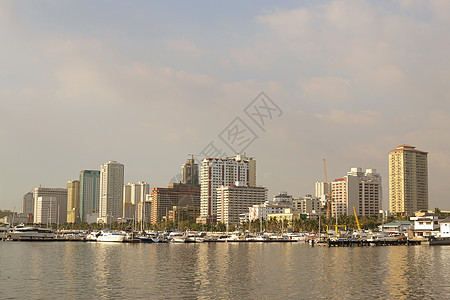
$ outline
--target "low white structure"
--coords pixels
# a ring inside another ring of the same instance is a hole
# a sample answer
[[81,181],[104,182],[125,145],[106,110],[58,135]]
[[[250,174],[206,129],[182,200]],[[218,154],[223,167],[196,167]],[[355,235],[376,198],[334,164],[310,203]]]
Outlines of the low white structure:
[[290,206],[286,205],[282,205],[270,203],[267,200],[265,203],[257,205],[253,205],[253,206],[248,208],[249,212],[249,218],[252,222],[253,221],[257,219],[267,220],[269,214],[277,214],[284,213],[285,209],[290,208]]
[[445,219],[440,221],[439,223],[440,227],[440,231],[438,236],[441,237],[450,237],[450,217],[448,217]]
[[427,237],[434,236],[438,235],[440,229],[439,222],[439,217],[436,215],[427,212],[425,213],[420,213],[415,216],[410,218],[411,221],[414,221],[414,237]]

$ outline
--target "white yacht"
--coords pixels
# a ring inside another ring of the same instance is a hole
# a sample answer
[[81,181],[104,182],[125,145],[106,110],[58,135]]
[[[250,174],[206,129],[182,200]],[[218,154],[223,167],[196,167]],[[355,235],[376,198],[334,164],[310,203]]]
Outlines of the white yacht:
[[22,225],[18,225],[12,230],[7,234],[7,239],[15,241],[52,241],[56,239],[56,234],[49,228],[27,227]]
[[187,232],[186,238],[185,242],[188,243],[199,243],[204,242],[204,235],[200,234],[202,233],[192,232]]
[[182,232],[174,231],[169,234],[169,239],[171,242],[178,243],[185,243],[187,238],[187,236]]
[[106,230],[104,230],[99,233],[97,237],[97,242],[123,242],[125,235],[122,233],[118,232],[114,232]]

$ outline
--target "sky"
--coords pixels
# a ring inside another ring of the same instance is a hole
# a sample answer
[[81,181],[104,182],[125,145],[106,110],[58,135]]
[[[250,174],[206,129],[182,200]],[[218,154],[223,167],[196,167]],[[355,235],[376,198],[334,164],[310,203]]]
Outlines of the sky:
[[[388,210],[388,152],[401,144],[409,144],[429,153],[429,207],[450,210],[448,195],[450,155],[450,2],[409,0],[389,1],[175,1],[14,1],[0,0],[0,209],[21,209],[21,196],[38,186],[65,187],[67,181],[77,179],[82,169],[98,169],[102,163],[113,160],[125,164],[125,182],[147,181],[153,187],[164,187],[179,174],[181,166],[192,153],[200,158],[210,144],[230,156],[235,151],[244,152],[257,160],[257,184],[269,187],[269,197],[284,190],[295,197],[314,193],[314,183],[325,179],[323,162],[326,158],[329,180],[344,177],[351,167],[376,168],[383,178],[383,208]],[[236,136],[245,129],[246,136]]]

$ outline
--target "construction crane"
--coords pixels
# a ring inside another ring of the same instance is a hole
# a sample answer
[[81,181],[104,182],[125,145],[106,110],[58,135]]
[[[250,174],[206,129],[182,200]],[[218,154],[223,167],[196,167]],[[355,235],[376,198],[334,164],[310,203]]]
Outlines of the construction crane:
[[329,192],[329,185],[327,177],[327,171],[326,160],[325,158],[323,159],[324,163],[325,178],[326,190],[326,195],[327,199],[326,203],[327,207],[327,218],[330,219],[331,217],[331,198]]
[[359,221],[356,213],[355,206],[353,206],[354,215],[355,215],[356,222],[358,229],[359,232],[361,232],[361,229]]

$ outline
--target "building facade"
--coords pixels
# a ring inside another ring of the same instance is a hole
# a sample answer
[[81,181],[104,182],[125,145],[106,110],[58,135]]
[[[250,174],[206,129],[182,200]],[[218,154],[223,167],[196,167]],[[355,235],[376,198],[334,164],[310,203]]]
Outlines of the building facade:
[[202,161],[201,174],[201,193],[200,216],[197,221],[202,223],[211,222],[215,222],[217,219],[217,188],[221,186],[229,186],[241,181],[243,185],[252,187],[256,186],[256,161],[252,158],[248,158],[242,155],[237,155],[235,156],[224,159],[218,158],[207,158]]
[[402,145],[389,152],[389,207],[391,213],[399,213],[412,214],[416,211],[428,209],[428,171],[427,158],[428,152],[416,150],[414,146]]
[[169,211],[173,209],[174,206],[183,207],[192,206],[199,207],[200,201],[200,190],[199,185],[179,184],[175,183],[171,183],[168,188],[151,188],[150,198],[152,203],[151,208],[151,222],[156,223],[162,221],[163,217],[167,216]]
[[53,224],[58,223],[58,211],[57,207],[58,207],[57,196],[40,196],[36,198],[35,206],[34,219],[34,223],[39,224]]
[[186,163],[182,165],[182,178],[181,183],[186,184],[199,184],[199,170],[198,165],[195,161],[193,157],[190,159],[188,159]]
[[80,219],[84,222],[88,222],[87,215],[96,215],[98,218],[99,206],[100,180],[100,170],[84,170],[80,172]]
[[67,193],[68,191],[67,200],[67,223],[75,223],[80,221],[80,181],[78,180],[74,180],[67,182]]
[[123,202],[126,203],[131,203],[136,205],[140,203],[141,202],[145,201],[147,195],[150,194],[150,185],[147,183],[143,181],[139,181],[138,183],[129,183],[125,185],[124,184],[123,195]]
[[99,210],[99,218],[105,220],[109,217],[115,219],[121,218],[123,213],[123,197],[124,175],[124,165],[114,161],[108,161],[110,162],[100,165],[100,187]]
[[312,195],[306,195],[305,197],[301,197],[293,200],[293,211],[302,214],[308,214],[306,215],[315,214],[319,214],[322,208],[322,203],[320,198],[318,197],[312,197]]
[[374,169],[366,169],[364,173],[361,168],[351,168],[351,171],[343,178],[337,179],[331,183],[332,193],[331,191],[332,203],[331,208],[333,217],[344,215],[354,215],[353,206],[358,216],[365,216],[378,215],[382,202],[382,187],[380,174]]
[[253,187],[241,185],[237,181],[237,185],[221,186],[217,188],[217,221],[221,222],[227,225],[235,224],[239,224],[239,215],[243,213],[247,213],[252,206],[264,203],[267,199],[267,188],[263,187]]
[[34,212],[33,206],[34,200],[34,196],[33,192],[27,192],[22,198],[22,208],[21,212],[28,215],[33,215],[33,210]]
[[[63,188],[53,188],[37,187],[34,191],[34,208],[33,219],[34,223],[46,223],[48,219],[53,223],[63,224],[67,222],[67,198],[68,196],[67,189]],[[39,211],[39,216],[37,215]],[[42,197],[42,199],[38,198]]]

